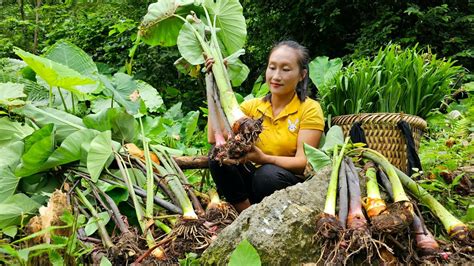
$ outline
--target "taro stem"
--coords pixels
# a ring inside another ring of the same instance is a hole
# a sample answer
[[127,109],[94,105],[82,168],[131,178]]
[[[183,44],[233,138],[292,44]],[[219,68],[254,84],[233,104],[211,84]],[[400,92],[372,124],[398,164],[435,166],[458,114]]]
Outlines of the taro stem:
[[411,224],[413,220],[413,205],[409,200],[398,177],[394,166],[381,154],[371,149],[366,148],[362,148],[358,151],[362,151],[362,156],[375,162],[386,172],[391,183],[394,203],[390,205],[388,209],[384,211],[384,217],[377,218],[377,228],[383,231],[391,233],[394,232],[400,232]]
[[363,199],[363,205],[369,218],[372,218],[378,215],[386,209],[386,205],[384,201],[381,197],[377,181],[375,166],[374,162],[369,161],[364,165],[365,174],[367,178],[366,186],[367,192],[367,197]]
[[[428,255],[437,254],[443,257],[447,257],[447,254],[443,252],[440,252],[439,245],[433,235],[427,230],[426,231],[426,226],[420,218],[415,213],[413,217],[413,222],[411,226],[412,230],[415,235],[416,246],[419,252],[423,255]],[[388,195],[392,198],[393,196],[391,185],[388,178],[382,170],[379,170],[379,176],[380,180]]]
[[342,229],[335,214],[336,210],[336,201],[338,185],[338,180],[339,170],[349,138],[346,138],[345,142],[338,156],[338,146],[335,146],[333,150],[333,163],[326,198],[324,210],[318,217],[316,222],[317,226],[317,235],[322,236],[327,239],[331,239],[339,237],[341,233]]
[[354,165],[350,158],[346,158],[345,161],[347,168],[347,178],[349,194],[349,212],[347,221],[347,225],[348,229],[357,230],[361,230],[368,231],[367,226],[367,220],[366,220],[362,210],[361,198],[361,194],[358,175]]
[[96,223],[98,227],[98,231],[101,237],[103,244],[105,248],[114,248],[115,246],[112,241],[105,227],[105,226],[100,219],[98,214],[96,210],[82,192],[76,186],[75,191],[75,192],[78,196],[80,200],[86,207],[91,213],[93,218],[96,219]]
[[349,201],[348,194],[348,188],[347,181],[346,168],[346,164],[341,162],[341,164],[339,172],[339,178],[338,182],[339,198],[338,196],[339,207],[338,216],[340,225],[344,229],[346,228],[346,224],[348,213],[348,199]]
[[206,76],[206,90],[208,105],[208,116],[211,123],[214,136],[215,140],[216,147],[223,146],[226,142],[223,135],[221,123],[219,115],[217,112],[217,108],[216,103],[213,96],[214,92],[214,82],[213,75],[208,73]]
[[149,248],[153,247],[156,244],[150,230],[147,230],[147,225],[145,219],[144,221],[144,216],[142,207],[135,193],[134,187],[128,172],[126,168],[125,163],[119,154],[115,152],[115,158],[123,177],[123,179],[128,189],[129,194],[132,199],[136,214],[138,222],[143,233],[146,234],[146,241]]
[[440,203],[422,187],[404,173],[398,169],[395,169],[396,172],[401,181],[416,198],[430,209],[440,220],[451,238],[461,242],[469,242],[469,232],[468,227],[454,216]]
[[159,150],[154,150],[155,154],[158,156],[164,167],[159,167],[160,174],[162,174],[166,180],[171,190],[175,195],[179,203],[183,213],[183,220],[194,220],[199,219],[195,212],[192,204],[184,189],[182,184],[179,179],[177,174],[168,162],[163,154]]

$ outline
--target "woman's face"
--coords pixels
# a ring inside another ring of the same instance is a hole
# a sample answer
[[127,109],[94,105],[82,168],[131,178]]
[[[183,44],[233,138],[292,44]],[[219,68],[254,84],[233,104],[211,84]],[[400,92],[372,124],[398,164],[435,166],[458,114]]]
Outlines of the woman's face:
[[273,51],[270,56],[265,75],[268,86],[272,95],[293,97],[297,84],[303,79],[306,74],[306,69],[302,72],[298,63],[298,55],[296,50],[287,46],[281,46]]

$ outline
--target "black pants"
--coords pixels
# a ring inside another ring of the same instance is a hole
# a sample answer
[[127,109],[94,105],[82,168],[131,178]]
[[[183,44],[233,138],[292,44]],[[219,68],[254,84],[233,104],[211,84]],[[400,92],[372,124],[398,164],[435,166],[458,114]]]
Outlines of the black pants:
[[258,203],[265,197],[276,191],[298,183],[304,181],[291,172],[278,166],[271,164],[266,164],[257,168],[250,163],[235,165],[220,165],[217,161],[209,159],[209,166],[212,177],[216,184],[219,195],[224,196],[227,201],[231,203],[238,203],[248,199],[252,203]]

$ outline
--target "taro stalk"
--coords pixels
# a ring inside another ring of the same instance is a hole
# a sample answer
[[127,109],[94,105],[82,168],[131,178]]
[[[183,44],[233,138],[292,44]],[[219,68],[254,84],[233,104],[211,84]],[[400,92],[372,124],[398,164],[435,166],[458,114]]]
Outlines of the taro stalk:
[[[426,226],[421,218],[414,214],[413,218],[413,222],[411,226],[412,231],[415,236],[416,247],[419,252],[423,255],[429,255],[436,254],[440,256],[444,259],[448,259],[448,254],[445,252],[441,252],[439,245],[436,240],[434,236],[426,228]],[[379,177],[382,185],[389,196],[393,199],[393,194],[391,185],[389,180],[385,173],[379,169]]]
[[[249,69],[237,58],[245,52],[242,48],[245,42],[246,34],[246,27],[240,3],[236,0],[208,1],[184,1],[162,0],[149,6],[147,15],[143,19],[139,32],[140,38],[146,43],[152,45],[172,46],[177,44],[179,51],[186,62],[192,65],[202,65],[205,61],[205,56],[213,58],[212,73],[218,89],[218,99],[225,114],[225,118],[230,125],[232,130],[229,137],[228,144],[219,146],[216,153],[218,161],[227,158],[239,158],[249,151],[261,131],[261,120],[254,120],[246,117],[240,109],[232,89],[232,85],[237,86],[241,84],[248,74]],[[214,133],[217,140],[222,143],[220,133],[218,129]],[[224,63],[225,55],[229,66],[229,72]],[[212,126],[216,128],[222,128],[221,123]],[[210,113],[211,118],[217,114]],[[212,105],[208,110],[213,111]]]
[[381,154],[371,149],[365,148],[358,149],[362,154],[362,156],[375,162],[386,172],[392,186],[393,198],[394,202],[387,209],[383,211],[382,216],[377,218],[376,222],[377,226],[376,227],[385,232],[399,232],[408,227],[413,222],[413,205],[409,200],[398,177],[394,166]]
[[470,232],[466,224],[459,220],[454,216],[428,192],[400,170],[395,168],[397,174],[401,181],[416,198],[430,209],[440,220],[451,238],[458,241],[463,242],[469,243],[473,240],[470,237]]
[[340,225],[336,216],[336,203],[338,183],[338,179],[339,171],[344,154],[349,138],[347,138],[339,153],[338,152],[337,146],[334,147],[333,152],[333,162],[331,174],[327,192],[324,210],[317,219],[317,226],[318,230],[317,234],[319,234],[325,238],[328,239],[338,238],[340,236],[342,229]]
[[364,251],[367,257],[366,260],[370,263],[375,253],[380,257],[382,257],[380,249],[385,250],[390,253],[393,251],[385,244],[377,240],[372,238],[371,232],[368,226],[367,220],[362,212],[361,195],[358,173],[351,159],[347,157],[344,161],[346,164],[349,195],[349,212],[347,222],[347,232],[345,236],[348,245],[347,250],[352,252],[345,257],[344,265],[352,256]]
[[375,166],[373,162],[369,161],[365,163],[364,170],[367,178],[366,187],[367,193],[367,197],[363,201],[363,205],[369,218],[372,219],[377,216],[386,209],[386,205],[384,200],[381,197],[377,181]]
[[205,220],[201,218],[197,215],[189,198],[179,178],[180,174],[176,169],[170,157],[165,155],[167,151],[152,149],[159,159],[162,165],[155,165],[159,172],[167,182],[171,190],[175,195],[183,212],[181,217],[172,230],[161,243],[164,243],[160,247],[166,254],[170,254],[177,258],[182,257],[189,252],[200,253],[210,244],[212,235],[208,229],[204,224]]

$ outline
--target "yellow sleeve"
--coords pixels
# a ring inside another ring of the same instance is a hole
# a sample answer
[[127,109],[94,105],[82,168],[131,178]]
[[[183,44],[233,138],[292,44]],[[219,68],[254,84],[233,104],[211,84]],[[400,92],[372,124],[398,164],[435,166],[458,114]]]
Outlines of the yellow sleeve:
[[324,131],[324,119],[322,109],[319,103],[313,100],[308,99],[304,102],[306,103],[302,111],[302,115],[301,120],[300,129],[314,129]]
[[252,100],[248,100],[243,102],[240,104],[240,108],[245,115],[249,117],[252,117],[253,110],[255,106],[255,101],[253,98]]

